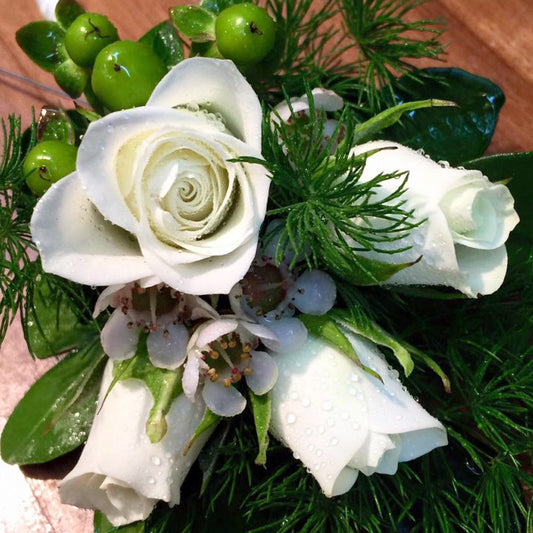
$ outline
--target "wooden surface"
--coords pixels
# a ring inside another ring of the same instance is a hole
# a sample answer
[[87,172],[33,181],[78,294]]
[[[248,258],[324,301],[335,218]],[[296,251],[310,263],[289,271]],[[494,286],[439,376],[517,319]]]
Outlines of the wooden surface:
[[[416,15],[423,17],[444,17],[448,23],[448,30],[442,41],[449,43],[442,65],[457,66],[491,79],[503,88],[507,98],[490,152],[533,150],[532,128],[533,120],[533,39],[531,28],[533,17],[533,0],[436,0],[417,9]],[[92,533],[91,513],[60,505],[58,498],[55,479],[38,479],[51,473],[33,470],[22,472],[17,468],[0,462],[0,533]],[[33,363],[26,352],[19,328],[14,326],[0,350],[0,430],[19,399],[35,379],[51,365],[51,361]],[[14,38],[15,31],[23,25],[40,17],[33,0],[0,0],[0,10],[2,17],[0,24],[0,66],[55,88],[52,76],[40,70],[19,50]],[[177,3],[170,0],[114,0],[81,0],[88,10],[107,14],[118,27],[121,38],[138,38],[151,26],[166,18],[168,8]],[[69,98],[61,99],[33,87],[11,80],[0,74],[0,117],[15,112],[22,115],[25,125],[30,121],[32,105],[38,110],[42,104],[62,102],[65,106],[69,105]],[[57,465],[53,472],[57,476]]]

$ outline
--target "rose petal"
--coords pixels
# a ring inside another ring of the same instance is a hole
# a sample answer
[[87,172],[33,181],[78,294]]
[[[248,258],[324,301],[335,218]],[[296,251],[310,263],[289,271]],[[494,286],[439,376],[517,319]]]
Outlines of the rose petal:
[[78,463],[62,482],[60,486],[60,495],[63,502],[81,507],[98,509],[105,513],[115,527],[137,520],[146,518],[157,501],[162,500],[174,505],[180,502],[180,487],[191,466],[211,433],[212,428],[205,432],[195,441],[187,455],[183,455],[184,448],[198,427],[205,412],[205,404],[199,399],[193,404],[182,394],[173,403],[167,415],[168,431],[164,438],[156,444],[151,443],[146,434],[146,424],[154,399],[143,381],[134,379],[117,382],[101,405],[113,377],[111,362],[106,368],[100,394],[100,408],[97,412],[89,437]]
[[460,290],[472,296],[493,294],[502,284],[504,280],[508,262],[505,244],[493,250],[483,250],[457,245],[455,249],[458,263],[462,273],[464,273],[466,280],[465,286]]
[[266,347],[273,351],[278,352],[286,353],[299,350],[306,341],[307,337],[307,330],[305,326],[299,319],[290,317],[278,319],[264,320],[263,323],[275,334],[276,339],[272,340],[265,337],[262,340]]
[[183,364],[187,354],[186,350],[189,337],[188,329],[183,324],[170,324],[165,328],[161,328],[149,334],[147,340],[147,348],[150,361],[154,366],[170,370],[174,370]]
[[[367,476],[372,475],[381,465],[383,471],[395,469],[390,474],[394,474],[397,468],[398,461],[397,458],[394,467],[394,454],[387,457],[387,453],[395,451],[396,459],[399,454],[394,441],[388,435],[374,432],[369,432],[364,443],[354,455],[349,463],[350,467],[360,471]],[[398,442],[400,438],[395,438]]]
[[73,173],[54,184],[40,200],[34,210],[31,222],[31,231],[33,239],[39,249],[44,270],[61,276],[76,282],[91,285],[110,285],[129,282],[148,276],[152,273],[142,256],[137,245],[126,232],[106,221],[87,198],[78,175]]
[[177,106],[188,106],[196,104],[214,113],[220,113],[225,121],[228,129],[239,138],[259,151],[261,150],[261,135],[262,113],[260,103],[253,89],[231,61],[196,57],[178,64],[161,80],[153,92],[147,105],[171,108]]
[[213,382],[207,379],[204,384],[202,395],[207,407],[214,413],[223,417],[231,417],[241,413],[244,409],[246,405],[246,400],[234,386],[225,387],[221,381]]
[[125,360],[134,356],[136,351],[139,340],[139,329],[127,325],[131,322],[131,318],[123,313],[120,309],[116,309],[103,327],[100,338],[105,353],[113,360]]
[[171,254],[161,254],[159,249],[156,253],[149,248],[143,248],[143,254],[149,266],[157,273],[161,280],[177,290],[190,294],[198,295],[209,294],[227,294],[236,282],[243,278],[254,258],[257,246],[257,239],[251,239],[238,249],[224,256],[214,257],[187,264],[178,264],[172,267],[165,259],[171,259]]
[[272,407],[271,432],[296,454],[316,479],[327,496],[337,495],[349,489],[357,477],[357,471],[347,467],[353,456],[366,440],[368,429],[368,407],[359,384],[354,380],[356,365],[329,345],[310,336],[305,344],[298,351],[272,355],[279,369],[279,379],[271,391]]
[[143,142],[156,131],[182,131],[189,128],[198,135],[202,131],[204,137],[219,131],[200,117],[174,109],[163,109],[150,107],[139,107],[110,114],[96,121],[92,122],[84,136],[78,152],[77,171],[89,198],[106,219],[133,233],[137,232],[138,215],[135,211],[135,203],[131,196],[134,185],[144,161],[147,157]]
[[259,351],[252,351],[249,367],[252,369],[252,373],[246,375],[246,382],[249,388],[257,395],[262,395],[270,391],[275,384],[278,378],[278,368],[273,358],[267,353]]

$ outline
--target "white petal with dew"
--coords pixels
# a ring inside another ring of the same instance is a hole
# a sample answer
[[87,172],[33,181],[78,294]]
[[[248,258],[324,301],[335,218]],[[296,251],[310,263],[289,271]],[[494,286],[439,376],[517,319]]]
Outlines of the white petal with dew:
[[262,114],[261,108],[258,98],[253,89],[231,61],[196,57],[182,62],[177,65],[162,79],[153,92],[148,102],[147,106],[171,107],[197,105],[211,112],[220,114],[225,122],[228,129],[236,136],[259,151],[261,150],[261,136]]
[[264,320],[263,323],[276,335],[276,340],[272,340],[267,338],[262,339],[266,347],[273,351],[284,353],[295,351],[301,349],[302,345],[306,342],[307,336],[307,330],[303,322],[296,318],[289,317],[280,319]]
[[170,370],[174,370],[183,364],[187,354],[186,350],[189,339],[189,333],[186,327],[182,324],[170,324],[165,328],[160,328],[155,331],[149,333],[147,340],[147,348],[150,361],[154,366]]
[[231,417],[240,414],[244,409],[246,405],[246,400],[236,388],[232,386],[226,387],[222,384],[222,377],[216,382],[212,382],[206,378],[202,392],[202,396],[208,408],[214,413],[223,417]]
[[184,371],[182,379],[182,383],[184,394],[188,397],[190,401],[194,401],[199,382],[200,362],[200,355],[196,353],[189,353],[184,366]]
[[182,455],[185,447],[202,420],[205,410],[205,404],[199,399],[193,404],[182,394],[173,403],[167,415],[168,431],[161,441],[155,444],[151,443],[146,434],[146,424],[154,399],[142,380],[130,379],[117,382],[101,405],[112,379],[112,362],[106,368],[100,394],[100,407],[93,423],[89,437],[78,463],[60,484],[61,502],[86,508],[98,509],[106,515],[114,526],[124,525],[133,521],[146,518],[159,499],[174,505],[180,502],[180,488],[191,466],[213,429],[204,432],[194,443],[186,456]]
[[249,388],[257,395],[262,395],[270,391],[276,382],[278,377],[278,368],[273,358],[268,353],[259,351],[252,351],[250,363],[249,367],[253,370],[251,374],[246,375],[246,382]]
[[112,314],[105,324],[101,332],[100,339],[104,352],[113,360],[125,360],[134,356],[136,351],[139,340],[139,328],[134,327],[130,327],[131,322],[131,318],[123,313],[120,309],[116,309]]
[[199,349],[207,348],[208,344],[227,334],[237,330],[238,322],[234,319],[227,319],[223,318],[209,321],[199,326],[198,335],[195,342]]
[[142,256],[136,242],[129,234],[104,219],[87,197],[77,174],[73,173],[54,184],[40,200],[34,210],[31,222],[32,237],[39,250],[44,270],[61,276],[76,282],[89,285],[110,285],[129,282],[151,275],[151,270]]

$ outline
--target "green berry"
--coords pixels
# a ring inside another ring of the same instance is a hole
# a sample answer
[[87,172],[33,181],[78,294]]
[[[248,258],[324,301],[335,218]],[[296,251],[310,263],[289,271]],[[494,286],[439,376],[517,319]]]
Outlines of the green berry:
[[38,196],[42,196],[51,185],[75,170],[76,166],[77,147],[68,143],[60,141],[51,140],[39,143],[28,153],[24,161],[23,170],[26,177],[26,182],[31,191]]
[[155,87],[167,71],[161,59],[147,46],[140,42],[128,41],[116,41],[105,48],[99,53],[94,64],[91,81],[93,91],[104,106],[113,111],[144,105],[147,101]]
[[91,67],[100,51],[105,47],[118,39],[118,34],[115,27],[106,16],[94,13],[84,13],[76,18],[66,31],[65,38],[65,46],[68,54],[73,61],[78,65],[84,67]]
[[254,64],[264,59],[274,46],[276,39],[277,27],[276,23],[263,8],[251,3],[243,3],[231,6],[222,11],[216,19],[215,26],[216,43],[220,52],[225,58],[233,60],[236,64]]

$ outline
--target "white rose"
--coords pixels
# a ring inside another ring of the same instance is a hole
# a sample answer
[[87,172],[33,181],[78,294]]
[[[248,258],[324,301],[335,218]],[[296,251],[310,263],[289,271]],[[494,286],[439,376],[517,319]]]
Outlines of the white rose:
[[272,391],[272,417],[270,429],[274,436],[291,449],[317,480],[326,496],[331,497],[345,493],[353,486],[360,471],[366,475],[376,473],[395,474],[399,462],[412,460],[436,448],[447,444],[446,432],[441,423],[426,412],[405,390],[397,377],[397,373],[389,369],[380,352],[374,344],[356,335],[348,336],[362,363],[376,371],[383,378],[383,383],[366,373],[350,359],[330,345],[311,336],[304,348],[290,354],[272,354],[279,368],[279,379]]
[[168,431],[160,442],[152,444],[147,436],[145,427],[154,399],[142,380],[132,379],[117,382],[102,405],[103,398],[112,380],[112,363],[108,363],[100,392],[99,411],[94,420],[89,437],[78,463],[60,484],[60,494],[62,502],[84,508],[98,509],[103,512],[114,526],[118,526],[147,518],[159,499],[174,505],[180,503],[180,488],[189,470],[213,430],[208,430],[199,436],[185,457],[183,451],[202,420],[206,406],[199,397],[193,404],[183,395],[179,396],[172,405],[167,415]]
[[242,156],[260,157],[262,110],[257,96],[232,62],[205,58],[193,58],[184,61],[172,69],[156,88],[146,106],[113,113],[91,124],[79,148],[76,171],[53,185],[36,206],[31,223],[32,236],[39,249],[44,269],[77,282],[92,285],[113,285],[153,276],[177,290],[191,294],[228,293],[232,286],[244,276],[255,255],[259,229],[265,215],[270,180],[262,166],[227,161]]
[[[495,292],[503,283],[507,266],[507,255],[504,243],[519,220],[511,193],[505,185],[492,183],[480,171],[450,168],[435,162],[421,154],[401,145],[387,141],[375,141],[355,147],[351,153],[355,155],[378,149],[384,149],[368,157],[361,180],[368,181],[380,174],[408,171],[407,188],[401,199],[406,201],[404,209],[414,211],[414,221],[427,220],[411,232],[409,236],[389,245],[390,249],[412,247],[405,252],[390,254],[371,252],[368,256],[381,261],[393,263],[411,262],[422,256],[418,263],[401,271],[390,278],[386,283],[408,285],[444,285],[453,287],[471,297]],[[384,181],[374,190],[376,199],[382,198],[395,191],[405,177],[405,173],[397,178]]]

